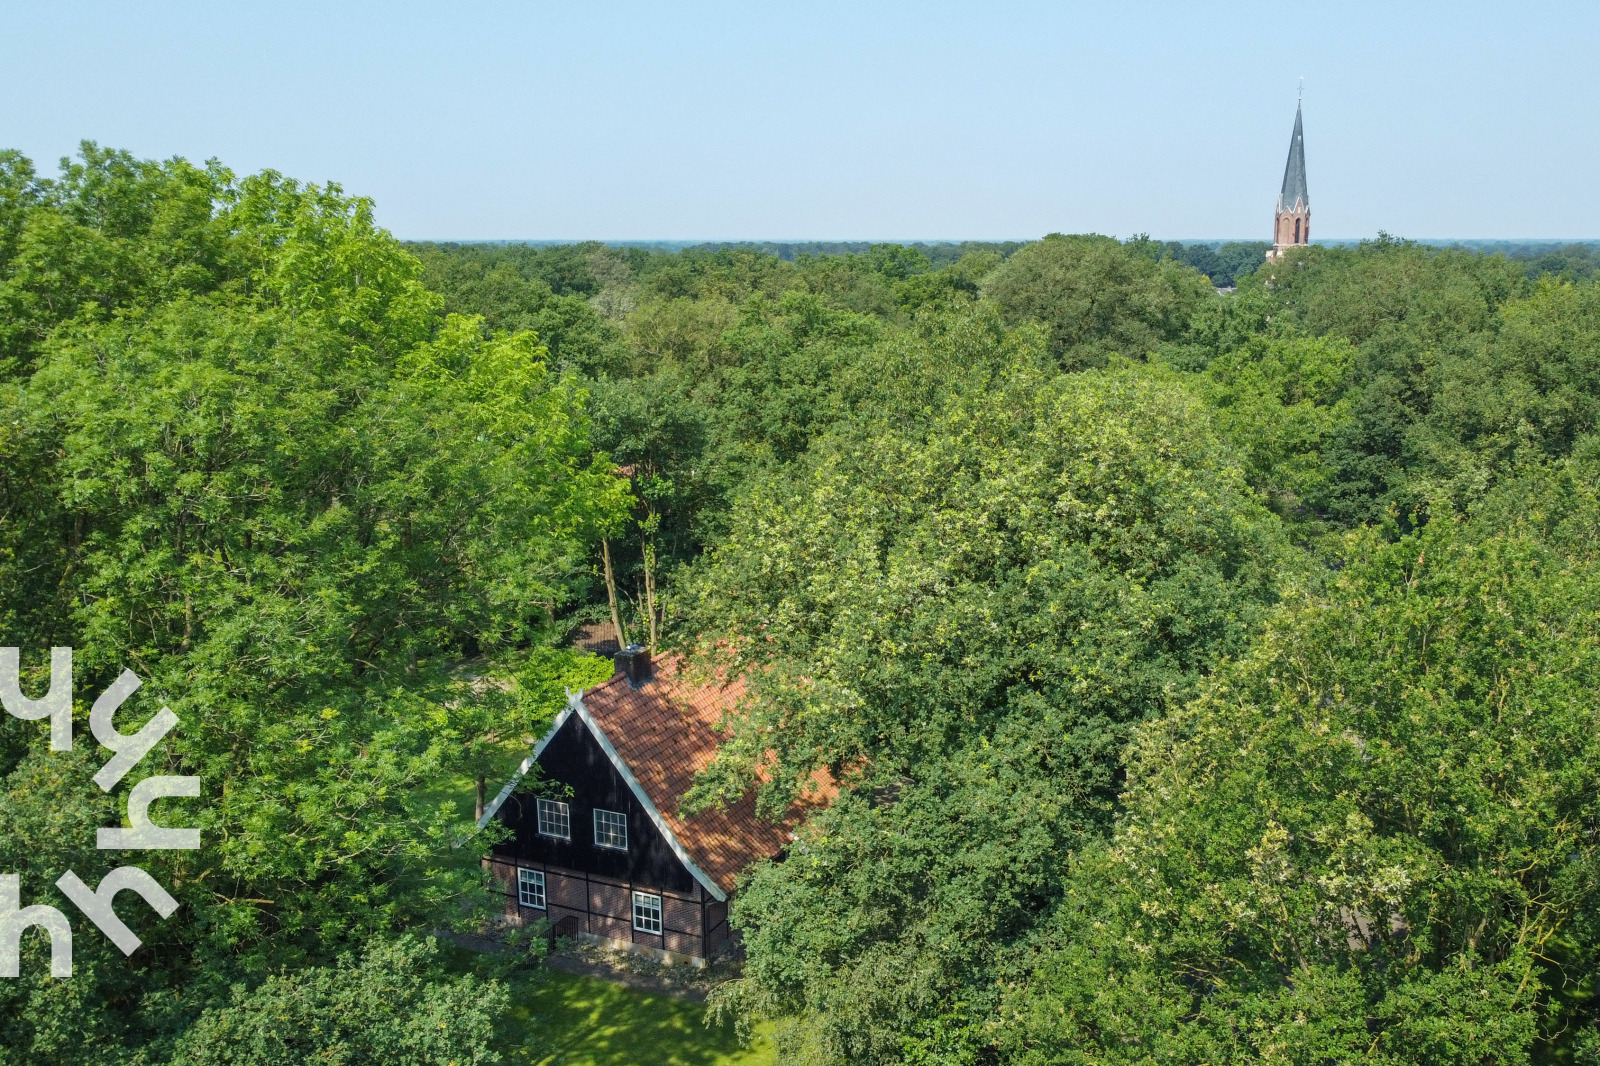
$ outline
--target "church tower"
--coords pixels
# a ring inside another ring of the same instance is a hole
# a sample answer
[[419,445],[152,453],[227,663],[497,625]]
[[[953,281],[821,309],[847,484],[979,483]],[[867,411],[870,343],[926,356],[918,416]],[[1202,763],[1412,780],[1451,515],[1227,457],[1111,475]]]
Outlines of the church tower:
[[1305,168],[1301,109],[1298,103],[1286,168],[1275,214],[1273,246],[1268,255],[1269,260],[1277,259],[1290,247],[1309,244],[1310,211]]

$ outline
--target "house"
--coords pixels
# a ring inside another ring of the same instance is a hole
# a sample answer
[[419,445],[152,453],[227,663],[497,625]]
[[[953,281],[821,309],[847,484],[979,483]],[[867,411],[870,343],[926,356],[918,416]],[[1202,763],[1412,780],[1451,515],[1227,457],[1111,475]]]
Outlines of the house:
[[693,682],[681,675],[682,659],[673,655],[653,664],[649,650],[633,646],[618,652],[616,675],[596,688],[575,693],[518,771],[484,812],[480,827],[497,818],[514,834],[492,848],[486,861],[506,897],[505,914],[515,925],[545,918],[560,932],[673,961],[701,964],[736,947],[726,919],[738,874],[755,861],[780,855],[792,841],[792,829],[806,811],[796,808],[781,824],[757,817],[753,792],[735,804],[685,816],[679,801],[714,756],[722,739],[717,722],[744,696],[744,683]]

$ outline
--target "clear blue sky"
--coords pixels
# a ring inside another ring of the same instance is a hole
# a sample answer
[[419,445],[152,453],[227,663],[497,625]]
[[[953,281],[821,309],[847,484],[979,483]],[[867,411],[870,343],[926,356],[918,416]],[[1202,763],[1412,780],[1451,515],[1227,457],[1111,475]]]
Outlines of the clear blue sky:
[[1600,237],[1600,4],[1590,3],[869,3],[294,3],[87,3],[0,0],[0,146],[20,148],[48,170],[83,137],[152,157],[219,158],[240,173],[269,167],[375,198],[380,220],[402,238],[893,239],[1034,237],[1050,231],[1148,232],[1161,238],[1267,237],[1302,75],[1314,235],[1347,238],[1387,231],[1417,238]]

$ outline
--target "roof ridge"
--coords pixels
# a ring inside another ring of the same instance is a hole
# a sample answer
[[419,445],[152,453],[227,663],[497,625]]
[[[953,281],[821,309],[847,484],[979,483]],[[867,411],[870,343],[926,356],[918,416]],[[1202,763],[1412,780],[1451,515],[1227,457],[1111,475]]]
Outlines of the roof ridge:
[[660,657],[657,676],[636,690],[622,672],[584,692],[568,692],[568,706],[487,811],[484,825],[510,796],[557,729],[577,717],[594,738],[672,849],[696,878],[717,899],[734,890],[737,875],[753,861],[779,854],[792,838],[792,828],[821,798],[804,797],[777,819],[758,814],[754,782],[741,798],[688,815],[682,811],[684,796],[693,788],[697,775],[714,757],[727,736],[716,726],[745,694],[747,681],[742,675],[706,677],[687,665],[690,657],[677,653]]
[[703,870],[674,830],[647,790],[635,775],[627,760],[623,757],[580,696],[575,696],[572,705],[574,710],[599,744],[617,772],[633,793],[635,798],[667,844],[694,878],[718,901],[726,901],[727,894],[710,875]]

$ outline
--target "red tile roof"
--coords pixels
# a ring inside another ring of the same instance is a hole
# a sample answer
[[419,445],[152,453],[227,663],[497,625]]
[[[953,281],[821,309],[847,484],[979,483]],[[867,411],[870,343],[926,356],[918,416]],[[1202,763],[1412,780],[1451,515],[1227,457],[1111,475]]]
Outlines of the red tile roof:
[[613,656],[622,648],[613,622],[607,621],[584,624],[574,636],[571,643],[574,648],[594,654],[609,657]]
[[707,809],[687,818],[679,813],[681,797],[693,786],[695,775],[709,765],[725,735],[718,733],[717,724],[724,714],[734,709],[747,690],[743,682],[693,684],[681,677],[682,659],[674,654],[657,660],[653,679],[635,690],[621,674],[582,694],[583,703],[691,858],[725,892],[731,892],[737,875],[753,862],[779,854],[789,843],[791,831],[809,810],[834,798],[832,781],[822,781],[822,792],[791,812],[780,824],[756,816],[754,789],[735,804]]

